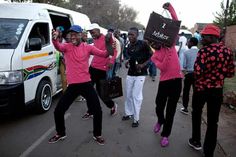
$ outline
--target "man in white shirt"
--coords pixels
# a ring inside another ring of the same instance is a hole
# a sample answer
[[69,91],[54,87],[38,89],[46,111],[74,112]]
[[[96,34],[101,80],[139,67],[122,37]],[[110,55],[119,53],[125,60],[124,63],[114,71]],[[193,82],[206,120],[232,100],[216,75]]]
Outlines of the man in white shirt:
[[186,45],[187,43],[187,39],[184,35],[184,32],[181,32],[179,39],[179,48],[178,53],[181,69],[182,70],[183,70],[183,66],[184,52],[185,51],[188,49]]

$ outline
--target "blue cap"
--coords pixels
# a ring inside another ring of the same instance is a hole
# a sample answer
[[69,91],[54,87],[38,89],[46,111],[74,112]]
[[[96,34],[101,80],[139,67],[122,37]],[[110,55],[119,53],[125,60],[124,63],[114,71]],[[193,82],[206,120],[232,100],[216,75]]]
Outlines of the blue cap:
[[73,31],[78,33],[82,33],[82,28],[78,25],[72,25],[69,30],[69,31]]

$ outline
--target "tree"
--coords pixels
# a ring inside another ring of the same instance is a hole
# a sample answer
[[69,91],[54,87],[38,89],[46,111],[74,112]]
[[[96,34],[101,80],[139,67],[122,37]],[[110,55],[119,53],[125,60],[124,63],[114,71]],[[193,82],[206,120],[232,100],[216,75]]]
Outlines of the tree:
[[213,22],[221,28],[224,28],[225,26],[234,25],[236,24],[236,13],[235,15],[236,9],[236,0],[232,0],[228,8],[226,8],[226,7],[223,2],[225,1],[222,1],[221,4],[221,10],[222,8],[221,12],[216,12],[215,20]]
[[[120,0],[92,0],[94,1],[88,0],[32,0],[32,2],[42,3],[46,3],[51,4],[65,8],[83,13],[87,15],[90,18],[91,22],[95,22],[102,26],[102,27],[107,28],[111,27],[118,28],[122,30],[128,30],[128,28],[135,26],[141,29],[145,27],[139,23],[135,22],[138,13],[134,9],[127,6],[126,5],[122,6],[120,4]],[[12,1],[18,2],[22,2],[31,1],[29,0],[13,0]]]
[[89,16],[91,22],[95,22],[98,23],[105,28],[114,27],[114,28],[118,28],[124,30],[128,30],[129,27],[134,26],[138,27],[139,28],[143,28],[143,26],[135,21],[137,16],[137,10],[136,12],[133,8],[129,8],[129,7],[125,5],[121,7],[120,2],[119,0],[98,0],[94,1],[82,0],[69,0],[71,1],[60,6],[65,7],[85,14]]

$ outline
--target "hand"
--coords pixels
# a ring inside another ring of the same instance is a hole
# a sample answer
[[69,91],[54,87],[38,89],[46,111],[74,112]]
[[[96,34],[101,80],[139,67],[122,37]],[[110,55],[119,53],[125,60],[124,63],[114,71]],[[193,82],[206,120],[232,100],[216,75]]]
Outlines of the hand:
[[136,68],[138,72],[139,70],[141,73],[141,69],[144,67],[143,64],[136,64]]
[[160,47],[164,45],[163,44],[158,42],[154,42],[150,41],[148,44],[155,50],[160,50],[162,48]]
[[112,63],[108,63],[107,68],[108,66],[108,70],[110,70],[113,66],[113,64]]
[[168,2],[163,4],[163,8],[168,10],[169,8],[170,3]]
[[58,36],[59,36],[59,32],[56,30],[52,30],[52,36],[53,40],[57,40]]
[[188,73],[187,72],[184,68],[182,71],[182,72],[184,75]]

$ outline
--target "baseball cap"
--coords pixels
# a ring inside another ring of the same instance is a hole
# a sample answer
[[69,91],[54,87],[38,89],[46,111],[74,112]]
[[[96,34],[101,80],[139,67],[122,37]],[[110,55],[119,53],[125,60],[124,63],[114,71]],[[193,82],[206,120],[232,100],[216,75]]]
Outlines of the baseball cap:
[[78,33],[82,33],[82,28],[78,25],[72,25],[69,30],[69,31],[73,31]]
[[89,31],[95,29],[100,29],[100,27],[97,23],[93,23],[90,25],[89,26],[87,29]]
[[219,37],[220,37],[220,31],[219,27],[216,26],[212,24],[209,24],[205,26],[201,32],[202,35],[213,35]]

